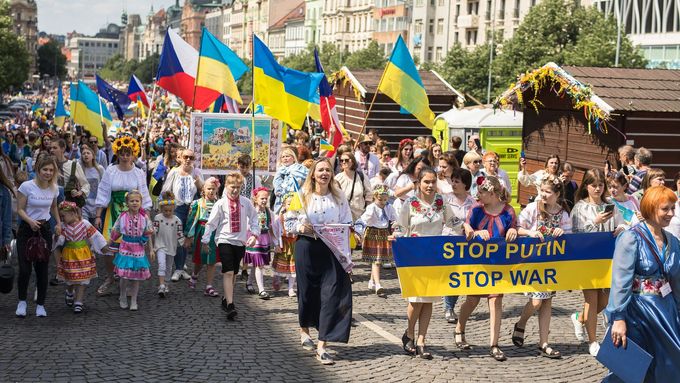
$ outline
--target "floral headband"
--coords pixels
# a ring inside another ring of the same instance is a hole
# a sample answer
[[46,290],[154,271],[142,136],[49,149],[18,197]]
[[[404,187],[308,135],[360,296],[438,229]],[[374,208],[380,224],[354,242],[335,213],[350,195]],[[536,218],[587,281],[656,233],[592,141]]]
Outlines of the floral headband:
[[78,211],[78,207],[76,203],[71,201],[64,201],[60,203],[58,207],[60,211],[65,211],[63,212],[70,211],[76,212]]
[[124,136],[117,139],[113,142],[112,148],[114,154],[117,154],[121,149],[126,148],[130,149],[135,156],[139,156],[140,152],[140,146],[137,140],[133,138],[128,136]]
[[372,194],[375,196],[389,196],[389,193],[390,191],[388,187],[382,184],[378,184],[373,190]]
[[255,188],[252,192],[252,196],[253,198],[257,196],[258,193],[264,191],[268,193],[269,193],[269,189],[265,187],[257,187],[259,188]]
[[493,193],[495,188],[494,187],[490,180],[487,177],[481,176],[477,178],[476,183],[478,187],[478,190],[484,190]]
[[210,176],[205,182],[205,184],[211,183],[215,185],[216,188],[219,188],[221,184],[218,178]]

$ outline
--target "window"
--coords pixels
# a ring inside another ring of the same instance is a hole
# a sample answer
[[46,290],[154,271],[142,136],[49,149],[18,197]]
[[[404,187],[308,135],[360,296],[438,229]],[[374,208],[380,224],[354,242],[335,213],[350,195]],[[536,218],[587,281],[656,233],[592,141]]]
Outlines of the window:
[[443,57],[443,48],[441,47],[436,47],[435,60],[438,62],[442,61]]
[[432,47],[428,47],[427,52],[427,61],[430,62],[432,61],[433,51]]
[[455,13],[454,17],[455,16],[458,16],[460,13],[460,4],[456,4]]
[[434,33],[434,19],[429,19],[428,25],[428,29],[429,33]]
[[443,34],[444,28],[444,20],[445,19],[441,18],[437,20],[437,35],[439,35]]
[[477,30],[467,30],[466,33],[466,41],[467,45],[476,45],[477,39]]
[[500,5],[499,14],[498,16],[500,20],[503,20],[505,16],[505,0],[499,0]]
[[416,19],[418,20],[415,20],[414,32],[417,34],[422,33],[423,21],[420,19]]
[[479,6],[479,2],[477,1],[469,1],[468,4],[467,11],[468,9],[468,14],[473,15],[478,15]]
[[445,4],[445,0],[439,0],[438,2],[438,6],[444,6]]
[[424,4],[424,0],[416,0],[416,7],[422,7]]
[[348,18],[346,19],[345,32],[350,32],[350,19]]

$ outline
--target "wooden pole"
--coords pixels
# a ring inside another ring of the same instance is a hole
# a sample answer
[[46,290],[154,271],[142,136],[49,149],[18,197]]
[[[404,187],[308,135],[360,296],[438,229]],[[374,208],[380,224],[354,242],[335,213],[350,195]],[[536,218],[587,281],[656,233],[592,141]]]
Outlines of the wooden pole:
[[[368,118],[373,106],[377,96],[381,84],[384,78],[385,72],[387,68],[386,67],[382,74],[379,82],[377,86],[371,102],[367,111],[360,131],[356,141],[353,148],[353,152],[355,151],[358,146],[359,142],[359,140],[365,129]],[[389,66],[389,61],[388,64]]]

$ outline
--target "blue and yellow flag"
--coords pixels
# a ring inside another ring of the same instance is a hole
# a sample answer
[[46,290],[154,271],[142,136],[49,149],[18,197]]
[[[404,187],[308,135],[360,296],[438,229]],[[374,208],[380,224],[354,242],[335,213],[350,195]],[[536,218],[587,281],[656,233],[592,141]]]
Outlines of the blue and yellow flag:
[[204,28],[203,28],[195,86],[194,109],[204,110],[219,97],[224,94],[241,104],[242,102],[236,83],[249,69],[245,63],[226,45],[219,40]]
[[57,127],[63,127],[65,119],[68,115],[64,107],[64,103],[62,86],[60,82],[58,89],[58,96],[57,101],[55,106],[54,123]]
[[399,36],[385,70],[381,81],[378,90],[392,99],[404,109],[414,116],[425,126],[432,129],[435,116],[429,106],[429,101],[424,87],[412,58],[401,36]]
[[102,121],[108,127],[112,122],[112,118],[106,105],[100,100],[99,96],[86,85],[82,81],[78,81],[77,85],[72,83],[70,88],[71,114],[74,123],[84,126],[92,135],[98,138],[100,145],[103,144],[103,130],[101,125]]
[[324,139],[320,139],[320,149],[323,150],[330,151],[334,151],[335,149],[335,147],[329,143]]
[[254,35],[254,102],[263,106],[265,114],[285,122],[294,128],[299,129],[303,124],[306,116],[309,112],[311,118],[320,118],[319,105],[320,100],[318,90],[319,84],[323,77],[323,73],[307,73],[288,68],[280,65],[268,48],[258,37]]

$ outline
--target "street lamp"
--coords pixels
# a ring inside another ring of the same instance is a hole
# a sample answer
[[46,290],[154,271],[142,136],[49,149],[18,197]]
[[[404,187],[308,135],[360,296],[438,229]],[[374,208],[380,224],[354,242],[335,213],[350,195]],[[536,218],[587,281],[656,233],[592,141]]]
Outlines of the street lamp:
[[487,91],[487,103],[490,104],[491,102],[491,97],[492,75],[492,69],[494,46],[495,33],[496,13],[496,0],[493,0],[492,9],[492,18],[491,22],[492,24],[490,45],[489,60],[488,76]]

